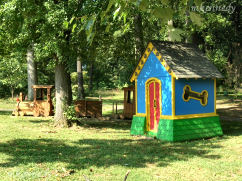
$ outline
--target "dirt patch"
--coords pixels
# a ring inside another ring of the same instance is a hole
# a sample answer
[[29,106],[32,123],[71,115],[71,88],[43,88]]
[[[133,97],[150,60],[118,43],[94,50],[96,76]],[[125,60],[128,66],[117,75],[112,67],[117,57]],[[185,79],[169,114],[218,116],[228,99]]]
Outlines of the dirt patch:
[[222,120],[235,121],[242,121],[242,100],[232,100],[234,101],[228,100],[224,100],[224,99],[222,100],[217,100],[216,104],[217,112],[220,116]]

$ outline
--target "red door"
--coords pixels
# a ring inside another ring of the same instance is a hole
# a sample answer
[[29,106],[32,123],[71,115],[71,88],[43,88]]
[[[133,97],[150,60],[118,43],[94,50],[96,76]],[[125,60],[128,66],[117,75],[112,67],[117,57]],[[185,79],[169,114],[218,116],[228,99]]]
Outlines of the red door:
[[158,128],[158,125],[160,117],[160,105],[161,91],[161,87],[159,82],[155,80],[153,80],[149,82],[148,87],[148,131],[151,131],[156,132]]

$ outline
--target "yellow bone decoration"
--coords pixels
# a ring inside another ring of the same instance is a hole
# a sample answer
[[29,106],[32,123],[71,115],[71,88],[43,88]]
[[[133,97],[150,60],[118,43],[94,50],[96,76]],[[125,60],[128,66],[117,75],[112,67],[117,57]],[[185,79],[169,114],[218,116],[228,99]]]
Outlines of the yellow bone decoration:
[[183,100],[187,102],[191,99],[199,100],[201,104],[201,105],[205,106],[207,105],[208,93],[206,90],[204,90],[200,93],[198,92],[192,91],[190,86],[189,85],[185,85],[187,86],[184,86],[183,91]]

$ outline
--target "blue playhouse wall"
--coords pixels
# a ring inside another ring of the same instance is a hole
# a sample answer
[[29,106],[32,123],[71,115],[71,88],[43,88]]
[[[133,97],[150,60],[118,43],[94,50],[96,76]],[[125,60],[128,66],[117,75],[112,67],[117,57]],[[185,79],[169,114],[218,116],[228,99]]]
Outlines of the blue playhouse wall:
[[154,77],[161,80],[162,100],[162,115],[172,115],[172,99],[171,101],[172,96],[171,77],[169,74],[162,65],[153,52],[151,52],[137,79],[137,113],[146,113],[146,97],[145,90],[146,92],[145,84],[148,79]]
[[[179,79],[175,81],[175,115],[182,115],[195,114],[208,113],[212,113],[215,111],[214,102],[214,80],[212,79]],[[185,85],[190,85],[190,86],[193,92],[194,91],[201,93],[203,90],[207,90],[208,94],[208,102],[206,106],[200,105],[200,101],[192,99],[191,99],[187,102],[184,101],[182,97],[183,95],[183,89]]]

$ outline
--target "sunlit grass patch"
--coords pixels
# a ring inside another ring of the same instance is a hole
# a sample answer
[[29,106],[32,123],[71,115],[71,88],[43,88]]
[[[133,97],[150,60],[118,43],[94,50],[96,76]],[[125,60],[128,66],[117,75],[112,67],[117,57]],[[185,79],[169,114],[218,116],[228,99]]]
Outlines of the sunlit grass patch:
[[[166,180],[209,180],[213,181],[222,180],[228,180],[237,181],[242,179],[242,122],[237,120],[222,118],[222,125],[224,136],[207,139],[189,141],[173,143],[169,143],[154,139],[136,136],[130,136],[130,132],[131,120],[103,120],[84,118],[80,119],[79,124],[69,128],[60,128],[54,127],[53,118],[15,117],[11,116],[11,112],[0,112],[0,170],[1,180],[73,180],[114,181],[123,180],[126,173],[130,170],[127,181]],[[112,113],[112,101],[122,101],[123,91],[114,91],[103,96],[103,111],[105,115]],[[121,102],[118,107],[121,114],[122,109]]]
[[16,106],[16,100],[14,99],[9,98],[5,99],[0,99],[0,110],[11,110],[15,108]]
[[12,117],[6,113],[0,116],[0,170],[1,180],[85,180],[84,176],[91,180],[113,180],[122,180],[129,169],[130,173],[127,180],[137,181],[154,180],[230,180],[236,181],[241,179],[241,170],[242,160],[241,156],[242,136],[242,122],[222,121],[223,128],[225,135],[222,137],[217,137],[209,139],[172,143],[163,142],[159,140],[130,136],[130,129],[131,121],[127,120],[113,121],[115,120],[103,121],[95,119],[81,119],[79,126],[68,128],[57,128],[53,126],[53,120],[49,118],[17,117]]

